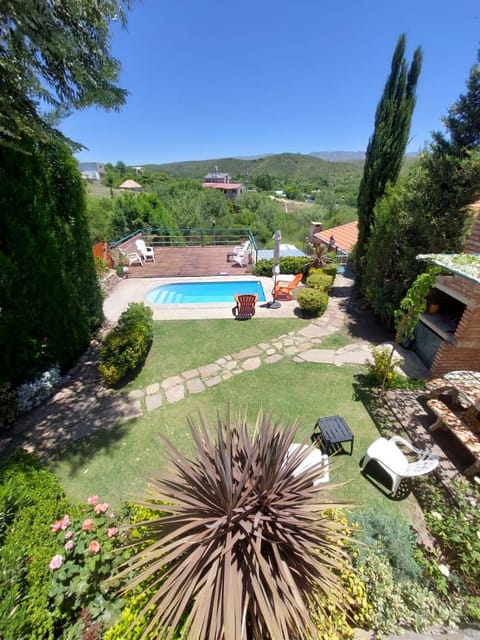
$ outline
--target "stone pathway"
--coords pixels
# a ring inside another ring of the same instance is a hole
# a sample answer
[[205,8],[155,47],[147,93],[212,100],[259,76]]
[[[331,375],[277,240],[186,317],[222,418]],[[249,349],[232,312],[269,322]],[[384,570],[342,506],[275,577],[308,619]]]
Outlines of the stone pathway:
[[347,346],[337,349],[321,349],[321,342],[325,337],[338,331],[345,325],[353,284],[352,280],[339,274],[336,278],[329,305],[324,315],[298,330],[258,344],[233,354],[228,354],[207,365],[186,371],[163,380],[156,381],[145,388],[123,393],[109,389],[102,384],[97,371],[98,359],[98,344],[94,342],[75,367],[65,377],[65,384],[47,403],[19,419],[6,438],[0,441],[0,453],[13,443],[19,444],[43,457],[101,429],[111,429],[120,423],[152,412],[166,404],[181,401],[190,395],[198,394],[239,374],[273,364],[286,357],[297,363],[306,362],[325,363],[340,366],[346,364],[363,365],[371,353],[371,342],[366,339],[358,338]]

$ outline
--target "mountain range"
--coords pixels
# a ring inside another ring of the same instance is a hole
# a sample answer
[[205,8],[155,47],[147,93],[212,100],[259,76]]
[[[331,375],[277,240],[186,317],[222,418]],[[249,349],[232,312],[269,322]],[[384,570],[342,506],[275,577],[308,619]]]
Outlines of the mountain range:
[[[214,171],[229,173],[233,181],[239,180],[247,183],[259,175],[266,174],[282,180],[322,182],[326,184],[335,182],[339,179],[343,182],[359,182],[363,170],[364,152],[334,151],[308,153],[306,154],[291,153],[267,154],[257,156],[220,158],[169,163],[142,165],[155,172],[162,172],[180,179],[192,178],[201,179],[207,174]],[[407,154],[405,158],[407,165],[415,154]]]

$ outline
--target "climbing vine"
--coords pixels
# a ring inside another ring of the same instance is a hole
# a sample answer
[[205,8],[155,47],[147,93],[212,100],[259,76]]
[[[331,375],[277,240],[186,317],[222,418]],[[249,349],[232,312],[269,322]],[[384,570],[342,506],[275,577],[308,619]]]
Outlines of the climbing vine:
[[438,266],[430,266],[427,271],[419,275],[415,280],[400,303],[400,307],[394,313],[396,334],[395,339],[398,343],[405,337],[412,338],[415,325],[418,321],[420,314],[426,310],[427,301],[427,297],[431,289],[435,282],[436,276],[442,271]]

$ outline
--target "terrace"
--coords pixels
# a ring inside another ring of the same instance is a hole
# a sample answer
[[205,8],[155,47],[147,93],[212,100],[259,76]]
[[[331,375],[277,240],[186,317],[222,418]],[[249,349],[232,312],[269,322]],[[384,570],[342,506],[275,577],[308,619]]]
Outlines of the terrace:
[[[189,229],[179,230],[161,229],[144,232],[138,230],[116,243],[113,248],[119,250],[123,253],[138,252],[134,241],[143,238],[148,246],[153,248],[155,261],[149,260],[142,265],[135,263],[130,266],[128,276],[134,278],[220,276],[239,276],[252,272],[252,266],[257,260],[272,258],[273,254],[272,250],[258,248],[254,237],[249,229]],[[243,266],[230,260],[228,254],[245,239],[250,240],[252,251],[250,264]],[[305,254],[291,245],[281,245],[280,256],[304,256]]]

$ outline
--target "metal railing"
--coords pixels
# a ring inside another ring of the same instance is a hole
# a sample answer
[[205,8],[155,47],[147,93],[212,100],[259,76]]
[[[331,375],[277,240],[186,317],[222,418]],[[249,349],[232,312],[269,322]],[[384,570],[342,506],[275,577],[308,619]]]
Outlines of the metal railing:
[[250,229],[225,229],[212,227],[208,228],[176,229],[172,228],[142,229],[138,229],[117,241],[110,243],[110,248],[115,248],[126,243],[131,239],[141,235],[147,244],[154,247],[187,247],[226,246],[239,245],[246,240],[250,240],[253,251],[257,250],[255,239]]

